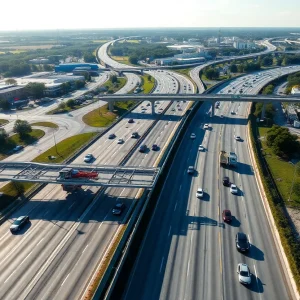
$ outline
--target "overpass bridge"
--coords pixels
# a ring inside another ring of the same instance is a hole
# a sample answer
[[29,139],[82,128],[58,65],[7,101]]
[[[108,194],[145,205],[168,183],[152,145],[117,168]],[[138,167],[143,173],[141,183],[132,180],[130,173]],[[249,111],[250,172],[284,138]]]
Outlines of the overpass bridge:
[[43,183],[83,186],[115,187],[128,188],[152,188],[157,181],[160,169],[159,168],[141,167],[119,166],[93,165],[79,165],[49,164],[45,164],[29,162],[0,162],[0,181],[24,182]]
[[112,109],[114,101],[150,101],[152,106],[152,114],[155,114],[155,101],[179,101],[183,100],[188,101],[208,101],[212,103],[211,116],[215,115],[214,114],[214,109],[216,101],[239,102],[261,102],[265,103],[276,102],[286,102],[295,103],[300,102],[300,95],[297,96],[293,95],[288,96],[266,95],[258,95],[236,94],[129,94],[114,94],[110,95],[103,95],[99,96],[99,100],[107,101],[109,104],[109,108]]

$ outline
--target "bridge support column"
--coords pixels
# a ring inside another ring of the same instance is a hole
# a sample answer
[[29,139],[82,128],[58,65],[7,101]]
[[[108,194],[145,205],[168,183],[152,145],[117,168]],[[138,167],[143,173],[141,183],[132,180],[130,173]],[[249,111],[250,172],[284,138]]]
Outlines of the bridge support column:
[[215,104],[216,102],[215,101],[211,101],[211,108],[210,117],[214,117],[215,108]]
[[155,115],[155,100],[152,100],[150,101],[151,103],[152,115]]
[[143,77],[144,73],[144,72],[141,68],[141,74]]
[[108,103],[108,107],[110,112],[113,112],[114,108],[114,101],[110,100]]
[[261,115],[261,119],[264,119],[265,117],[266,105],[264,102],[262,109]]

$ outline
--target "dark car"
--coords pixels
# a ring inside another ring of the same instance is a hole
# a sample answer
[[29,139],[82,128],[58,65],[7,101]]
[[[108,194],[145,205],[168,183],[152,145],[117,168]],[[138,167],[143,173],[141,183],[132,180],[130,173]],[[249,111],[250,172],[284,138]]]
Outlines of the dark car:
[[133,119],[129,119],[128,122],[129,123],[134,123],[134,120]]
[[21,216],[15,220],[10,227],[10,231],[13,232],[11,233],[19,231],[23,226],[29,222],[29,216]]
[[108,137],[109,139],[113,139],[117,136],[113,133],[109,135]]
[[138,136],[138,132],[133,132],[131,136],[133,138],[138,138],[139,134]]
[[139,152],[143,152],[142,153],[146,151],[147,150],[147,146],[144,144],[145,145],[141,145],[139,149]]
[[226,186],[230,186],[230,182],[229,177],[224,177],[223,180],[223,185]]
[[17,152],[23,149],[25,147],[22,145],[17,145],[14,149],[13,147],[13,151],[16,152]]
[[120,202],[116,203],[112,210],[112,214],[115,215],[121,215],[123,211],[125,208],[125,204],[123,202]]
[[238,251],[244,252],[248,251],[250,246],[248,240],[248,239],[245,233],[239,232],[236,235],[236,240],[235,238],[236,243],[236,247]]
[[231,222],[232,220],[232,215],[230,210],[223,210],[222,215],[223,220],[226,222]]
[[155,151],[157,151],[159,148],[157,144],[153,144],[152,146],[152,150]]

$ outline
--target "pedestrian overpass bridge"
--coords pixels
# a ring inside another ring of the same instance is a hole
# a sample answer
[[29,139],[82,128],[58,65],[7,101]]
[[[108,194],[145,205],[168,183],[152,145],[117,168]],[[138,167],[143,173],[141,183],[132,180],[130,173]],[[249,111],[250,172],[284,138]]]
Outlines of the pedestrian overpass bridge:
[[[160,168],[142,167],[120,166],[92,165],[81,165],[47,164],[28,162],[0,162],[0,181],[25,182],[42,183],[85,186],[113,187],[130,188],[153,188],[157,180]],[[73,170],[75,175],[68,178],[62,175],[62,170],[69,170]],[[86,175],[85,177],[75,177],[80,172]],[[90,174],[94,175],[89,177]]]

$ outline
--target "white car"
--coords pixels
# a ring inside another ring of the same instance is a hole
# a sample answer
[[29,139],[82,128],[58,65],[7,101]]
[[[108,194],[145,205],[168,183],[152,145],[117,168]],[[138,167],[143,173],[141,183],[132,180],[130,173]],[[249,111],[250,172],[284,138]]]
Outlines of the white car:
[[236,113],[232,110],[231,113],[233,115]]
[[239,282],[243,284],[247,284],[247,285],[251,284],[251,275],[250,270],[247,264],[239,263],[237,267],[237,272],[239,275]]
[[209,129],[209,125],[208,124],[204,124],[204,129]]
[[230,192],[233,194],[237,194],[238,193],[238,189],[236,185],[235,184],[231,184],[230,188]]
[[204,192],[202,188],[198,188],[196,193],[196,197],[199,198],[203,198],[204,194]]
[[200,151],[204,151],[206,149],[202,146],[204,145],[199,145],[198,151],[199,150]]
[[119,138],[117,142],[119,144],[123,144],[124,142],[125,141],[121,138]]
[[235,136],[235,140],[240,141],[241,139],[241,137],[239,136]]
[[187,172],[189,174],[194,174],[194,167],[193,166],[189,166]]
[[195,139],[196,137],[196,136],[193,132],[190,136],[191,139]]
[[89,162],[94,159],[94,156],[91,154],[87,154],[84,158],[84,162]]

